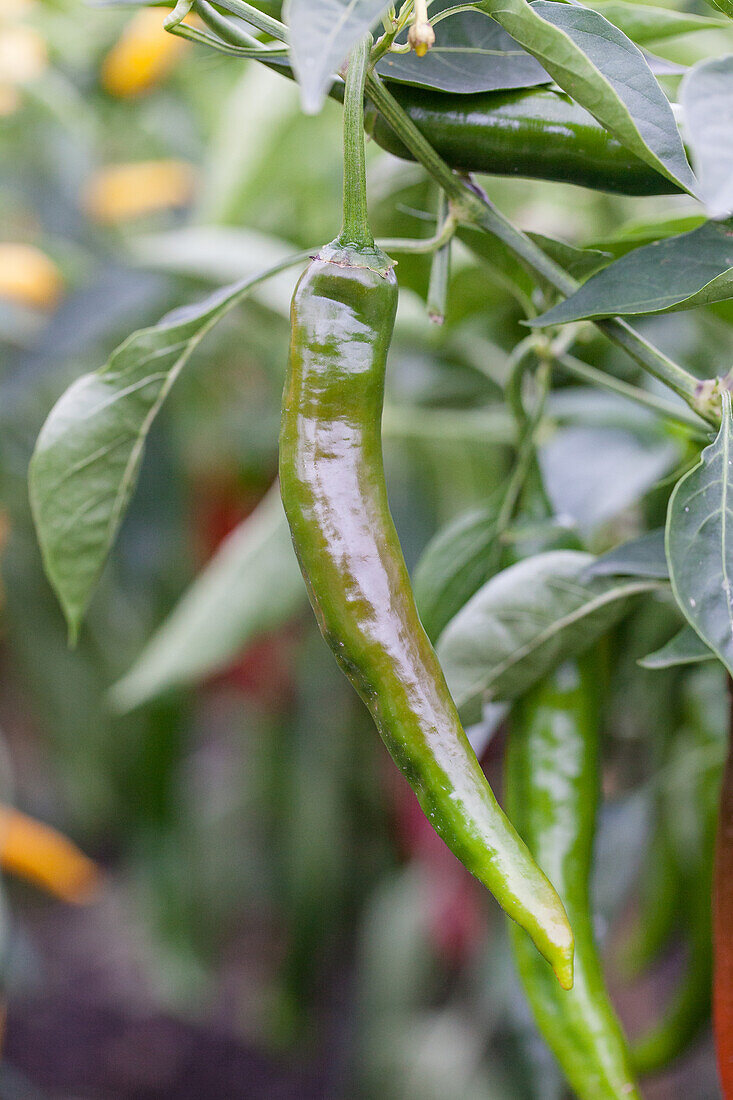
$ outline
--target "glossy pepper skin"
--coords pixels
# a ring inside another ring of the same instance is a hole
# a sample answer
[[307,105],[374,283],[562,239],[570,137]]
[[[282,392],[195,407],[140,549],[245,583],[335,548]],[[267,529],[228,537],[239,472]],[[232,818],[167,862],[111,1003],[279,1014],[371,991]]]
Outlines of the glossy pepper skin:
[[[576,184],[598,190],[631,195],[652,195],[676,192],[680,189],[624,148],[590,114],[563,93],[546,88],[467,94],[441,93],[393,83],[389,88],[407,114],[451,167],[465,171],[536,178]],[[412,158],[386,121],[373,108],[367,116],[367,129],[379,146],[404,159]]]
[[593,659],[585,657],[581,663],[569,662],[527,694],[514,709],[507,761],[506,793],[507,809],[539,864],[555,884],[564,903],[576,936],[575,983],[571,992],[560,991],[543,961],[527,948],[527,942],[512,929],[512,945],[521,980],[538,1025],[579,1100],[639,1100],[625,1039],[610,1003],[593,934],[589,884],[598,795],[598,680]]
[[395,274],[370,253],[333,245],[322,251],[300,278],[292,304],[292,334],[280,439],[280,480],[282,497],[296,550],[320,629],[342,668],[366,704],[391,755],[415,791],[429,822],[466,867],[489,888],[512,918],[526,928],[564,986],[572,985],[573,938],[561,901],[498,806],[464,732],[437,659],[418,616],[406,568],[388,506],[381,446],[381,424],[386,360],[398,301]]

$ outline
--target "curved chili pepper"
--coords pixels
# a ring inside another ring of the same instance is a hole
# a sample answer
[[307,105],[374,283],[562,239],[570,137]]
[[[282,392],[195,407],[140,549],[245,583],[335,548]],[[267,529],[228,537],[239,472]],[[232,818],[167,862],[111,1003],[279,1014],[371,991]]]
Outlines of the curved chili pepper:
[[[603,191],[634,195],[666,194],[680,189],[628,151],[583,108],[563,93],[546,88],[465,94],[447,93],[392,83],[389,90],[443,159],[454,168],[497,175],[510,175],[572,183]],[[367,129],[378,145],[399,157],[411,159],[410,153],[373,106],[367,116]]]
[[585,658],[582,664],[568,663],[526,695],[515,708],[507,760],[507,807],[538,862],[556,885],[574,928],[576,938],[575,985],[568,993],[558,989],[541,959],[528,949],[527,940],[512,929],[512,944],[522,983],[539,1027],[580,1100],[639,1100],[626,1042],[608,997],[593,932],[589,887],[598,793],[598,714],[596,701],[598,679],[592,659]]
[[499,807],[465,735],[436,656],[419,619],[387,499],[381,447],[381,421],[386,360],[397,304],[397,284],[392,268],[372,249],[363,250],[336,242],[316,257],[298,282],[292,305],[292,334],[280,440],[280,476],[282,496],[296,550],[322,634],[369,709],[392,756],[412,786],[430,823],[469,870],[492,891],[509,915],[526,928],[566,988],[572,985],[573,937],[561,902]]

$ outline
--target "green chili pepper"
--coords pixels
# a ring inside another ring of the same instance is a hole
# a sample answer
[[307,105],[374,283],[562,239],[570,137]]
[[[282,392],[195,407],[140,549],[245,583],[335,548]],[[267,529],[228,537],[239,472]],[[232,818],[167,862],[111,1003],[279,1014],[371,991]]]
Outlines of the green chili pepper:
[[317,256],[299,280],[291,307],[292,333],[280,439],[280,479],[282,496],[294,543],[321,632],[370,711],[391,754],[413,788],[429,821],[461,861],[492,891],[511,917],[527,929],[565,987],[572,986],[573,936],[561,902],[498,806],[465,734],[434,651],[419,620],[408,575],[389,510],[382,459],[381,426],[386,360],[397,307],[397,285],[391,261],[376,249],[368,228],[363,165],[363,77],[369,52],[361,44],[362,63],[355,54],[349,66],[345,102],[345,212],[343,234]]
[[668,748],[662,773],[662,811],[677,866],[678,881],[677,900],[678,915],[683,923],[687,952],[685,973],[663,1016],[633,1047],[633,1063],[640,1073],[656,1072],[682,1053],[697,1036],[709,1017],[712,976],[712,933],[711,892],[713,876],[713,856],[722,760],[726,737],[727,713],[719,706],[721,669],[713,667],[687,675],[683,693],[684,724],[676,730]]
[[596,663],[587,657],[582,664],[568,663],[526,695],[515,708],[507,760],[507,809],[541,867],[556,885],[574,928],[576,938],[575,983],[571,992],[560,991],[544,964],[518,929],[512,929],[512,944],[522,983],[540,1029],[580,1100],[627,1100],[638,1097],[625,1038],[609,1001],[593,933],[589,884],[598,795],[598,720]]
[[[391,83],[392,94],[443,159],[456,169],[572,183],[599,190],[632,195],[666,194],[680,189],[624,148],[591,115],[562,92],[546,88],[470,94],[451,94]],[[379,146],[402,158],[411,159],[409,152],[380,114],[372,107],[367,114],[367,129]]]

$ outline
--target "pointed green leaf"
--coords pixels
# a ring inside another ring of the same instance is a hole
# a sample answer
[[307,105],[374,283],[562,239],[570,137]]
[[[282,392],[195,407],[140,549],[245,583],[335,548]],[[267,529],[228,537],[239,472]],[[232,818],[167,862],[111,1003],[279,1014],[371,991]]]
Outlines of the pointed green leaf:
[[594,576],[631,576],[666,580],[669,574],[665,551],[665,533],[662,527],[618,546],[595,560],[589,567],[584,575],[587,579]]
[[600,0],[590,5],[621,30],[633,41],[641,45],[692,32],[714,29],[727,24],[724,19],[707,16],[646,4],[635,3],[628,0]]
[[290,0],[288,11],[292,65],[300,86],[303,110],[308,114],[315,114],[321,109],[332,80],[333,73],[338,70],[357,41],[370,31],[390,5],[383,0]]
[[626,35],[597,12],[549,0],[536,0],[531,5],[524,0],[482,0],[480,7],[494,18],[530,53],[536,57],[557,83],[637,156],[687,191],[694,191],[695,181],[687,160],[671,107],[641,52]]
[[147,644],[131,669],[112,689],[112,701],[118,709],[129,710],[173,687],[193,684],[223,667],[259,634],[282,625],[307,602],[306,591],[294,551],[276,484],[253,513],[230,534]]
[[700,462],[678,482],[669,500],[666,530],[666,549],[673,592],[680,608],[690,624],[704,641],[722,660],[729,672],[733,672],[733,418],[730,395],[724,392],[721,427],[715,441],[703,451]]
[[715,655],[689,625],[682,628],[672,639],[659,649],[640,660],[637,664],[647,669],[662,669],[680,665],[695,664],[715,659]]
[[698,229],[635,249],[594,275],[571,296],[529,323],[538,327],[592,318],[685,310],[701,305],[724,300],[733,296],[733,218],[725,222],[707,222]]
[[684,113],[685,131],[691,148],[693,161],[699,181],[699,196],[704,201],[710,218],[723,218],[733,213],[733,54],[726,57],[707,60],[695,66],[685,77],[681,86],[680,97]]
[[616,623],[628,609],[630,597],[659,587],[654,580],[599,577],[584,581],[583,574],[594,559],[584,552],[558,550],[535,555],[498,573],[482,587],[441,633],[437,649],[450,689],[467,722],[476,719],[485,699],[510,699],[518,696],[563,660],[581,653]]
[[135,488],[148,432],[172,385],[199,342],[219,319],[266,276],[260,275],[220,289],[201,302],[172,311],[156,325],[134,333],[114,351],[104,368],[77,379],[55,404],[39,435],[29,469],[30,499],[46,573],[57,594],[68,622],[71,639],[75,638]]

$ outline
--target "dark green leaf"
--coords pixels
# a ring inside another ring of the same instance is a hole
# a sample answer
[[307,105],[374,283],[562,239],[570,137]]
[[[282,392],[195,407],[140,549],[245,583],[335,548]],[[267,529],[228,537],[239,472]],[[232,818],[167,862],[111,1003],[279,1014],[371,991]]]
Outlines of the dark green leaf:
[[733,294],[733,219],[725,222],[708,222],[693,231],[636,249],[594,275],[573,295],[529,323],[540,327],[591,318],[677,311],[730,298]]
[[496,525],[497,507],[489,507],[463,515],[438,533],[425,550],[414,573],[414,593],[422,621],[431,640],[435,640],[447,624],[494,572],[498,564],[499,550]]
[[662,527],[618,546],[595,560],[587,569],[584,578],[590,578],[596,576],[626,576],[652,578],[664,580],[668,578],[669,574],[665,550],[665,533]]
[[557,83],[637,156],[688,191],[694,191],[695,181],[687,161],[671,107],[638,48],[618,29],[596,12],[550,0],[538,0],[530,5],[524,0],[483,0],[479,6],[493,16],[525,49],[536,57]]
[[733,417],[729,395],[725,393],[720,431],[714,442],[703,451],[700,462],[679,481],[672,494],[668,508],[666,535],[667,556],[673,591],[681,610],[692,627],[724,663],[729,672],[733,672],[733,475]]
[[685,77],[681,86],[681,101],[684,111],[685,132],[691,148],[693,160],[699,181],[699,196],[704,201],[710,218],[723,218],[733,213],[733,54],[726,57],[706,60],[695,66]]
[[[377,71],[387,79],[447,91],[466,93],[528,87],[548,83],[551,79],[542,66],[490,18],[478,10],[459,13],[439,22],[435,27],[436,43],[426,56],[419,59],[415,53],[386,55],[377,66]],[[455,0],[445,0],[442,4],[431,6],[431,15],[455,5]]]
[[517,697],[560,662],[586,649],[625,614],[632,596],[655,589],[659,582],[639,579],[595,578],[584,582],[583,575],[593,558],[584,552],[558,550],[537,555],[500,572],[485,584],[442,632],[437,649],[452,693],[467,722],[475,719],[485,698],[508,699]]
[[261,275],[218,290],[203,301],[171,312],[155,326],[136,332],[114,351],[104,368],[79,378],[58,400],[40,432],[29,470],[30,498],[46,571],[61,603],[74,639],[135,488],[148,432],[160,407],[185,363],[207,331],[261,279]]
[[306,602],[306,591],[292,546],[290,534],[280,500],[278,486],[274,486],[255,511],[230,534],[147,644],[131,669],[113,689],[112,698],[118,709],[129,710],[175,686],[195,684],[209,674],[222,668],[259,634],[282,625]]
[[675,666],[693,664],[715,659],[715,655],[690,626],[685,626],[668,642],[662,647],[639,661],[639,665],[648,669],[662,669]]
[[527,235],[552,259],[566,271],[578,280],[584,280],[604,266],[612,258],[610,253],[590,248],[581,248],[571,245],[566,242],[538,233],[529,232]]

